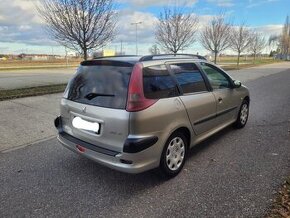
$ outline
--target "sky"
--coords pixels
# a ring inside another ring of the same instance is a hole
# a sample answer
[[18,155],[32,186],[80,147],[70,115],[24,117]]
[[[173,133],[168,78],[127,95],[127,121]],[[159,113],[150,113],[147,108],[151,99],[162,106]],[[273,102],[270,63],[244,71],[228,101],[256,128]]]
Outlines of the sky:
[[[221,13],[225,14],[228,21],[236,25],[244,23],[251,28],[261,32],[266,38],[273,34],[280,34],[287,15],[290,15],[290,0],[186,0],[115,0],[115,7],[118,12],[118,34],[114,41],[105,47],[105,49],[120,51],[122,41],[122,47],[126,54],[135,54],[135,27],[130,23],[137,22],[142,22],[138,27],[138,46],[139,54],[148,54],[151,46],[156,43],[154,35],[155,28],[158,17],[165,7],[176,5],[182,5],[186,7],[188,11],[199,16],[199,29],[206,25],[212,17]],[[0,54],[38,53],[49,54],[58,54],[63,55],[65,52],[65,48],[59,45],[45,32],[44,23],[38,15],[34,3],[40,0],[0,0]],[[209,53],[197,42],[183,52],[190,53],[197,53],[205,55]]]

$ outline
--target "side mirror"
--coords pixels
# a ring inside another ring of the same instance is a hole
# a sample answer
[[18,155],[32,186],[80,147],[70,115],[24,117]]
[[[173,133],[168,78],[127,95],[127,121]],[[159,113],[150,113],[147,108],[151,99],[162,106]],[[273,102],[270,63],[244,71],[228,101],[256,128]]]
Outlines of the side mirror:
[[242,84],[239,80],[235,80],[233,81],[234,85],[234,88],[238,88],[242,86]]

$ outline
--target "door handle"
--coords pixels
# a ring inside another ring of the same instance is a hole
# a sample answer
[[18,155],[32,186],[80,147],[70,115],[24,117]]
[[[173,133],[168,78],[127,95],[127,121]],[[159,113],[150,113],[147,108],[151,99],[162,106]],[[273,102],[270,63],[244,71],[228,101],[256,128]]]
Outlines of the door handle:
[[222,103],[222,99],[223,100],[220,96],[218,99],[219,104],[220,103]]

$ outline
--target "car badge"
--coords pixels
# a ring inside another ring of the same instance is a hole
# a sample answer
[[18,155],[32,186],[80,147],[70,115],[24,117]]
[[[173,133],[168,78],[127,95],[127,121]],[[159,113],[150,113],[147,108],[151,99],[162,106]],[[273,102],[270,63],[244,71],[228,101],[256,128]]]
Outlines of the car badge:
[[85,107],[81,110],[85,113],[86,113],[86,109],[88,108]]

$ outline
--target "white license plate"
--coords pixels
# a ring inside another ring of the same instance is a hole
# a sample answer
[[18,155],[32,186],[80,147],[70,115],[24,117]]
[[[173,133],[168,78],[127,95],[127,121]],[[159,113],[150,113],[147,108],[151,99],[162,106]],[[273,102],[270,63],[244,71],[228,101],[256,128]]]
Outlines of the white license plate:
[[97,133],[98,133],[100,126],[100,124],[96,122],[91,122],[84,120],[83,119],[79,117],[75,117],[72,122],[73,127],[77,128],[78,129],[90,131]]

